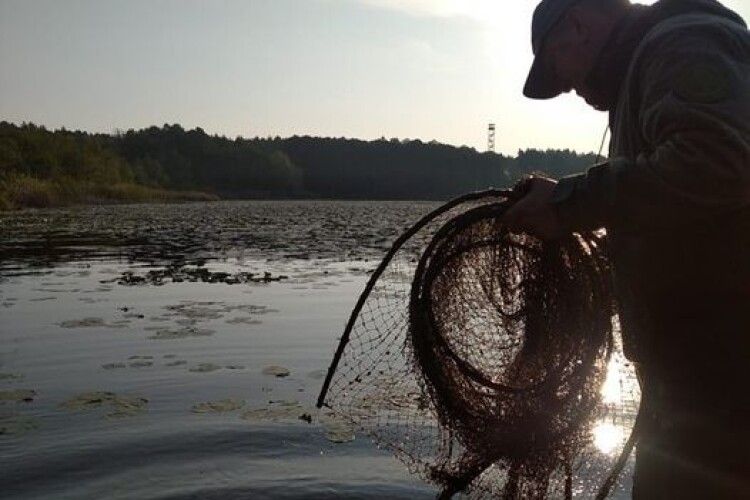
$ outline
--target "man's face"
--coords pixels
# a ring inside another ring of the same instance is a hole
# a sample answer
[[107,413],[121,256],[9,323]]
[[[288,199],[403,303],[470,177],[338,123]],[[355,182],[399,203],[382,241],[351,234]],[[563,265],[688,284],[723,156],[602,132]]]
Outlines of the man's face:
[[557,80],[563,93],[573,90],[590,105],[598,109],[596,97],[593,92],[586,83],[595,62],[595,54],[588,35],[589,31],[581,24],[580,20],[570,15],[565,15],[558,24],[547,36],[541,49],[544,63]]

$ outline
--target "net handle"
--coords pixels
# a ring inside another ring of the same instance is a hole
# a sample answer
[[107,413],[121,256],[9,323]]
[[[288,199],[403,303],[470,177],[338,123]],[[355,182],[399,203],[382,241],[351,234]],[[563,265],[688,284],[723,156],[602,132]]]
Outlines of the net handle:
[[316,404],[318,409],[324,406],[329,387],[335,373],[359,314],[377,281],[398,250],[402,247],[405,242],[432,220],[451,209],[463,203],[492,197],[497,198],[516,199],[523,194],[519,190],[491,188],[486,190],[472,192],[453,199],[426,215],[395,240],[391,248],[373,273],[358,300],[350,316],[329,368]]

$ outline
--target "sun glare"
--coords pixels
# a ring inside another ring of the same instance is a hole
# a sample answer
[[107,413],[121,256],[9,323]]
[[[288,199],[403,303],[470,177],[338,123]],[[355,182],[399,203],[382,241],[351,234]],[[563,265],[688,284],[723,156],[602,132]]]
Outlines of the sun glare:
[[601,422],[593,428],[593,432],[594,444],[597,449],[603,453],[608,454],[612,453],[619,446],[623,439],[624,435],[624,431],[622,427],[616,426],[610,423]]

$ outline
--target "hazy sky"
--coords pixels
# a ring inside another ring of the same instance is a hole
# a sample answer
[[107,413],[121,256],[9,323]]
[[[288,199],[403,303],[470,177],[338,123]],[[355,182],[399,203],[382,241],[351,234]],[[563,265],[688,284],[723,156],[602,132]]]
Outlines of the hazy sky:
[[[485,149],[487,123],[498,123],[498,152],[513,153],[528,146],[597,150],[606,124],[605,115],[588,109],[576,96],[564,96],[553,101],[537,102],[523,98],[521,91],[531,59],[529,24],[536,0],[14,0],[0,0],[0,119],[105,132],[174,122],[229,136],[312,135],[373,139],[381,136],[439,141]],[[728,0],[724,2],[750,20],[750,0]]]

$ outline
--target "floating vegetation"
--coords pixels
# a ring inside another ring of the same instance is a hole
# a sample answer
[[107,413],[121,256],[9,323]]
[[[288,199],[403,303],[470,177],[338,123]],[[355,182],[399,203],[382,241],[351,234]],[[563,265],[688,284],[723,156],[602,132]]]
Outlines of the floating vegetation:
[[32,302],[42,302],[46,301],[57,300],[57,297],[51,296],[47,296],[49,297],[41,297],[29,299]]
[[213,272],[204,267],[188,267],[178,265],[160,269],[150,270],[144,274],[137,274],[132,271],[124,271],[117,280],[118,284],[131,286],[136,285],[149,285],[160,286],[170,282],[174,283],[187,282],[222,283],[232,285],[236,284],[277,282],[289,278],[284,275],[273,275],[269,272],[258,273],[246,272],[233,273],[221,272]]
[[[92,304],[104,302],[108,302],[109,300],[110,299],[99,298],[83,297],[79,297],[77,300],[84,303],[88,304]],[[90,290],[92,291],[85,291],[82,293],[98,293],[94,290]]]
[[247,317],[238,317],[227,320],[226,321],[227,324],[236,324],[255,325],[263,323],[261,321],[249,316]]
[[245,366],[241,365],[226,365],[225,368],[231,370],[241,370],[245,369]]
[[189,367],[189,371],[192,372],[204,373],[211,372],[221,369],[221,366],[211,363],[202,363],[198,365],[190,368]]
[[123,318],[134,319],[144,319],[145,317],[145,315],[144,314],[134,313],[125,313],[127,314],[123,314]]
[[166,306],[165,308],[173,313],[173,316],[181,316],[188,319],[202,321],[214,319],[218,319],[222,317],[222,311],[210,307],[186,304]]
[[62,328],[70,329],[81,328],[124,328],[130,321],[119,321],[112,323],[106,323],[101,317],[86,317],[86,318],[74,320],[67,320],[57,324]]
[[16,389],[14,390],[0,391],[0,403],[5,402],[31,402],[37,394],[36,391],[28,389]]
[[147,355],[133,355],[128,358],[130,360],[153,360],[154,358],[153,356]]
[[59,326],[63,328],[80,328],[103,327],[108,326],[102,318],[94,317],[88,317],[78,320],[69,320],[59,323]]
[[210,301],[182,301],[181,303],[164,307],[167,312],[159,316],[153,316],[149,319],[156,321],[170,321],[183,328],[175,329],[164,328],[157,326],[149,326],[144,329],[158,332],[150,338],[157,339],[170,339],[197,336],[204,336],[214,333],[213,331],[197,329],[196,324],[200,322],[220,319],[228,313],[237,312],[243,312],[249,315],[225,320],[229,324],[245,324],[249,325],[260,324],[260,321],[252,316],[271,313],[279,311],[266,306],[251,304],[226,304]]
[[279,401],[277,402],[272,402],[269,407],[251,409],[244,412],[239,416],[244,420],[258,423],[265,422],[295,421],[299,420],[301,416],[310,412],[307,408],[303,406],[297,401]]
[[185,327],[177,329],[158,329],[155,334],[148,337],[149,339],[160,340],[170,340],[187,338],[192,337],[204,337],[213,335],[216,331],[208,329],[202,329],[191,327]]
[[240,311],[249,314],[261,315],[262,314],[275,313],[279,312],[277,309],[273,309],[263,305],[247,304],[242,304],[238,305],[227,305],[221,308],[224,312]]
[[176,360],[171,362],[166,363],[166,365],[164,366],[171,367],[180,366],[188,364],[186,360]]
[[101,365],[102,368],[106,370],[110,370],[117,369],[126,368],[127,365],[124,363],[109,363]]
[[272,365],[264,368],[261,372],[265,375],[269,375],[274,376],[281,378],[289,376],[291,373],[289,369],[285,367],[276,365]]
[[97,391],[79,394],[60,405],[61,408],[72,411],[79,411],[100,408],[104,406],[109,406],[113,411],[105,415],[105,418],[121,418],[134,416],[144,411],[148,402],[146,398],[134,396],[128,396],[118,395],[112,392]]
[[164,354],[162,357],[165,359],[173,359],[177,357],[177,355],[175,354]]
[[129,363],[129,367],[136,368],[149,367],[153,366],[153,362],[151,361],[145,361],[137,360],[139,361],[134,361]]
[[326,439],[333,443],[347,443],[355,440],[355,433],[351,426],[344,421],[335,419],[330,416],[326,416],[320,420],[324,430]]
[[194,405],[191,409],[192,412],[197,413],[220,413],[229,412],[240,409],[245,405],[245,401],[236,399],[229,398],[224,400],[205,402]]
[[0,435],[20,435],[34,430],[39,427],[38,419],[34,417],[14,414],[9,415],[0,415]]

